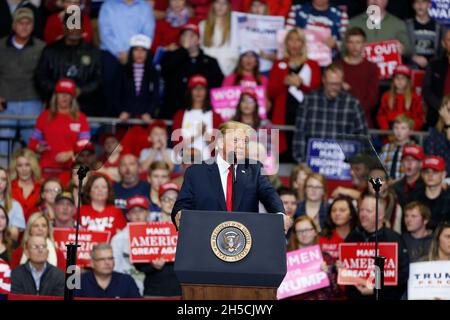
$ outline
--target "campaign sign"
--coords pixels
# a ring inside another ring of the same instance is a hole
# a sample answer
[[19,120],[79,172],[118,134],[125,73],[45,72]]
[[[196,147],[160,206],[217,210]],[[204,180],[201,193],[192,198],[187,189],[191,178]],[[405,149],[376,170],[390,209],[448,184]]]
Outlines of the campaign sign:
[[331,139],[325,139],[313,138],[308,140],[307,153],[307,164],[309,165],[313,172],[319,173],[328,179],[335,180],[351,180],[350,169],[350,163],[345,162],[346,158],[356,155],[360,148],[360,143],[353,141],[339,141]]
[[411,263],[409,267],[408,292],[408,300],[450,300],[450,261],[431,261],[427,262],[421,262]]
[[450,25],[450,2],[447,0],[432,0],[431,2],[431,6],[429,10],[429,13],[432,18],[445,25]]
[[[110,239],[110,232],[96,231],[79,230],[78,238],[78,242],[79,246],[77,250],[77,265],[84,267],[89,267],[91,259],[91,254],[93,246],[100,243],[109,243]],[[56,248],[63,252],[64,256],[67,257],[67,249],[66,244],[71,243],[75,243],[75,239],[76,235],[75,228],[54,228],[53,233]]]
[[387,41],[375,42],[369,43],[364,47],[365,53],[367,60],[377,64],[379,72],[379,79],[384,80],[391,78],[395,69],[398,65],[402,63],[401,55],[398,49],[400,42],[397,40],[389,40]]
[[330,285],[329,279],[327,273],[323,271],[322,267],[323,259],[319,245],[313,246],[298,250],[292,251],[287,253],[287,273],[283,281],[277,291],[277,298],[278,300],[323,288]]
[[11,277],[10,279],[11,270],[9,265],[7,262],[0,258],[0,294],[9,294],[11,290]]
[[132,263],[148,263],[161,258],[165,259],[168,262],[172,262],[175,260],[176,246],[177,246],[178,234],[176,229],[172,222],[143,222],[141,223],[129,223],[128,226],[129,230],[130,261]]
[[[375,251],[375,243],[371,242],[366,243],[341,243],[339,246],[339,255],[341,266],[338,273],[338,285],[352,285],[364,283],[369,283],[373,284],[375,279],[375,267],[374,263]],[[389,286],[396,286],[398,281],[398,244],[394,242],[392,243],[379,243],[378,251],[380,255],[386,258],[384,268],[384,285]]]
[[258,53],[261,50],[276,50],[277,46],[276,37],[277,30],[284,28],[285,18],[281,16],[271,16],[251,14],[239,12],[232,12],[232,41],[235,47],[243,47],[255,49]]
[[[231,119],[235,115],[237,107],[243,87],[241,86],[226,86],[228,87],[215,88],[210,90],[210,97],[212,106],[214,111],[220,115],[223,121],[227,121]],[[265,119],[266,117],[265,95],[265,91],[263,86],[256,86],[252,88],[255,90],[258,100],[258,105],[259,107],[258,112],[261,119]]]

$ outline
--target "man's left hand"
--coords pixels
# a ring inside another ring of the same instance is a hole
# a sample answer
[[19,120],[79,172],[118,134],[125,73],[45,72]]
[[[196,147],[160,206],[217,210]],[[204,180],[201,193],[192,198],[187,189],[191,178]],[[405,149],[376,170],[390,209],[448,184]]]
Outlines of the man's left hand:
[[293,218],[287,215],[283,215],[284,225],[284,230],[286,235],[288,231],[292,226],[293,224]]

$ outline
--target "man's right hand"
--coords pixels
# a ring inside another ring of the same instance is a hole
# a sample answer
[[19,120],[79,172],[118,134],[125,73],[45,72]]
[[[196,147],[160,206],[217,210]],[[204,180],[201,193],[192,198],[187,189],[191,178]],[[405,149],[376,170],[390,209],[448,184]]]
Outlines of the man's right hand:
[[180,222],[181,216],[181,211],[182,210],[178,211],[175,217],[175,220],[177,228],[179,229]]

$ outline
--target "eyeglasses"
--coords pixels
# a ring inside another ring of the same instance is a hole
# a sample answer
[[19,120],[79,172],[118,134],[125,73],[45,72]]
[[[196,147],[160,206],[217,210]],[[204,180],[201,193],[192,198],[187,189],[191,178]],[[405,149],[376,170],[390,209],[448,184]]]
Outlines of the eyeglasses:
[[114,257],[106,257],[104,258],[98,258],[92,259],[95,261],[99,262],[114,261]]
[[45,187],[44,192],[52,193],[56,193],[57,194],[61,192],[62,190],[59,188],[46,188]]
[[163,202],[167,202],[165,203],[170,202],[175,202],[176,200],[176,198],[166,197],[165,197],[161,198],[162,203]]
[[325,188],[322,186],[317,186],[307,185],[306,187],[307,189],[318,190],[322,190]]
[[47,249],[47,245],[32,245],[31,244],[30,249],[35,250],[42,250]]
[[314,228],[311,228],[307,229],[302,229],[294,231],[297,232],[295,233],[300,235],[303,234],[309,233],[315,230],[314,229]]

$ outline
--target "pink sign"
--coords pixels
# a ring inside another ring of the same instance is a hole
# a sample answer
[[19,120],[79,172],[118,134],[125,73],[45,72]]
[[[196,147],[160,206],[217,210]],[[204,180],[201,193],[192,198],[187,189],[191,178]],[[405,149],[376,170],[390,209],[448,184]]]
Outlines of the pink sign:
[[309,247],[287,253],[287,273],[277,292],[277,298],[278,300],[323,288],[330,285],[329,279],[327,273],[322,270],[323,257],[319,245]]
[[[227,121],[231,119],[235,114],[241,93],[243,87],[239,86],[228,86],[219,88],[211,89],[210,94],[211,103],[214,111],[218,113],[222,118],[223,121]],[[266,119],[265,98],[265,91],[263,86],[255,86],[254,89],[257,95],[259,108],[259,115],[262,119]]]

